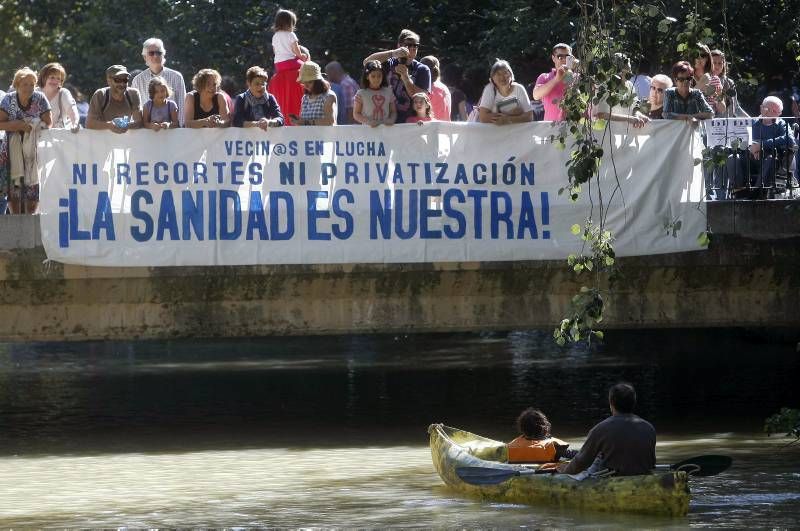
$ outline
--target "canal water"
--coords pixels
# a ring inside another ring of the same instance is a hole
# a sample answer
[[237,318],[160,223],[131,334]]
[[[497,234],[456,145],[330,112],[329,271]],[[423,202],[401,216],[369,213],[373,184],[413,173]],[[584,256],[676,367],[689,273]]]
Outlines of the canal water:
[[[391,336],[355,336],[118,343],[0,344],[0,527],[375,527],[398,526],[437,527],[795,527],[800,519],[800,444],[786,447],[787,440],[762,434],[763,419],[783,406],[800,407],[800,357],[792,343],[773,343],[733,330],[610,332],[603,347],[555,348],[549,332]],[[659,432],[658,459],[666,463],[713,452],[734,457],[734,467],[719,476],[693,479],[690,515],[676,519],[563,511],[550,508],[486,502],[461,497],[445,488],[432,466],[425,428],[438,421],[502,440],[515,437],[513,422],[519,410],[532,405],[542,408],[552,419],[554,434],[579,446],[588,428],[607,415],[606,387],[620,380],[632,381],[639,391],[639,414],[652,421]]]

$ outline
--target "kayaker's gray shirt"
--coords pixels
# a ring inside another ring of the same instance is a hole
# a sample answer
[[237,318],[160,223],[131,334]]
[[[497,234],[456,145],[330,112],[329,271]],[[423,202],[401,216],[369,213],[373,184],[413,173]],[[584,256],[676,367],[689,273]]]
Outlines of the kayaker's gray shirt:
[[616,470],[617,474],[623,476],[650,474],[655,466],[655,456],[656,434],[654,427],[647,421],[633,414],[616,414],[599,423],[591,429],[583,446],[578,454],[564,469],[564,473],[575,474],[588,468],[598,455],[602,455],[605,467]]

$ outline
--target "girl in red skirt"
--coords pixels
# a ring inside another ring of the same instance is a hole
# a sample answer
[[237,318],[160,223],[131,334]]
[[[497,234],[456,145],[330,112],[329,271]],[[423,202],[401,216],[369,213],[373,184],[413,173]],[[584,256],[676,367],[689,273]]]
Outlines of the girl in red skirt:
[[292,114],[299,115],[301,100],[304,92],[301,84],[297,82],[300,66],[308,59],[308,55],[302,52],[296,35],[294,31],[296,25],[297,17],[291,10],[279,9],[276,15],[273,28],[274,34],[272,40],[274,55],[275,72],[269,83],[268,90],[276,99],[286,119],[286,125],[292,125],[288,117]]

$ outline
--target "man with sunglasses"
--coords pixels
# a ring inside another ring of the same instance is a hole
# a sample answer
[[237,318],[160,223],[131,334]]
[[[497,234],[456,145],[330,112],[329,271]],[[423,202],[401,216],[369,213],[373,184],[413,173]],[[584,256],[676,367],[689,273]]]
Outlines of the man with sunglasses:
[[159,76],[164,79],[172,91],[172,98],[177,103],[179,124],[184,125],[184,107],[186,92],[184,79],[181,73],[165,66],[166,51],[162,40],[154,37],[148,39],[143,43],[142,52],[147,68],[133,78],[132,87],[136,88],[140,94],[149,94],[149,84],[153,77]]
[[408,117],[414,115],[414,111],[412,107],[412,97],[419,92],[429,92],[431,88],[431,73],[428,67],[415,59],[418,51],[420,38],[418,34],[408,29],[403,29],[398,39],[398,49],[376,52],[368,56],[364,61],[364,65],[371,61],[383,62],[385,75],[396,99],[397,112],[396,123],[405,123]]
[[566,90],[565,77],[574,60],[571,47],[563,42],[554,46],[552,52],[552,60],[555,67],[548,73],[543,73],[538,77],[532,93],[533,99],[541,101],[544,107],[544,121],[562,121],[566,116],[559,104]]
[[141,127],[142,119],[142,108],[139,90],[127,87],[131,76],[123,65],[112,65],[106,71],[106,77],[108,86],[97,90],[91,98],[86,124],[86,129],[109,130],[116,133],[124,133],[129,129],[135,129]]

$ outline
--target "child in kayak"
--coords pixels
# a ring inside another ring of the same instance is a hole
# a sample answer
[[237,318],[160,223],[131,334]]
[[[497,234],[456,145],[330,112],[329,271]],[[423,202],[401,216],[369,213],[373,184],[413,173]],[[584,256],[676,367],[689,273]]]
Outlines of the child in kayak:
[[521,413],[517,420],[517,425],[520,435],[508,444],[508,463],[556,463],[562,458],[570,459],[576,455],[577,451],[568,449],[569,444],[550,435],[551,424],[545,415],[539,410],[532,408],[528,408]]

